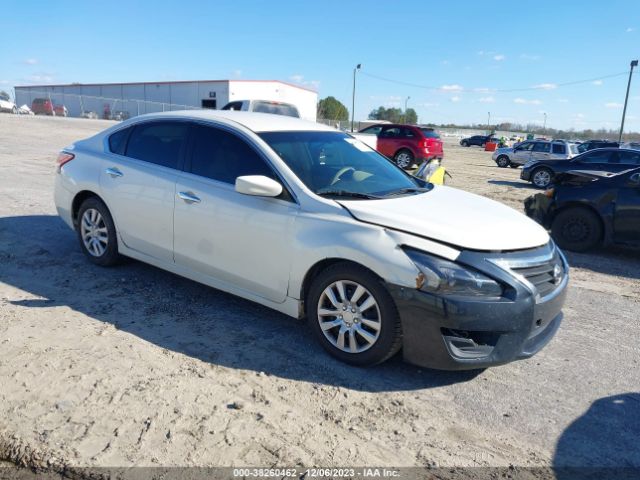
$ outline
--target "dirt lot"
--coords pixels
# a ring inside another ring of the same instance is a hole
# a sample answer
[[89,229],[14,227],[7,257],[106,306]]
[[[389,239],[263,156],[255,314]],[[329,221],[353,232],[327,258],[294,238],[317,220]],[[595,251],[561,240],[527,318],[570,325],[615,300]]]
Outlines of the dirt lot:
[[[419,369],[395,360],[367,370],[346,366],[326,356],[311,338],[304,324],[254,304],[133,261],[117,268],[103,269],[89,264],[81,255],[75,236],[55,215],[52,192],[54,158],[61,147],[107,126],[109,122],[73,119],[0,116],[0,458],[27,465],[74,466],[183,465],[288,466],[510,466],[640,466],[640,348],[638,344],[640,300],[640,261],[638,252],[618,250],[597,254],[568,256],[573,268],[565,320],[556,338],[536,358],[480,372],[450,373]],[[453,176],[450,185],[498,199],[519,210],[532,189],[518,179],[519,170],[496,168],[488,154],[474,147],[465,149],[447,140],[446,164]]]

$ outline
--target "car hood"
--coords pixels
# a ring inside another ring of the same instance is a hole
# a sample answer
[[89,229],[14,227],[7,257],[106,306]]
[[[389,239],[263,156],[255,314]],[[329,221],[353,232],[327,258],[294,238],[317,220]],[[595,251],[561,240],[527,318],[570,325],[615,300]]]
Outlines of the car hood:
[[514,250],[532,248],[546,244],[550,240],[546,230],[523,214],[503,204],[481,196],[444,186],[435,186],[432,190],[422,194],[378,200],[361,200],[337,201],[358,220],[413,234],[465,249],[478,250]]

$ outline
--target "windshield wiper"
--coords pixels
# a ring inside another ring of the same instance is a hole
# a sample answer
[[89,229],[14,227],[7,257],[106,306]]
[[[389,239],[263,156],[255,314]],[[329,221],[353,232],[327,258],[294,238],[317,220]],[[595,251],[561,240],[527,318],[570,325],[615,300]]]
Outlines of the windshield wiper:
[[316,192],[316,194],[320,196],[345,197],[365,199],[380,199],[383,197],[368,194],[343,190],[327,190]]
[[427,188],[411,187],[407,187],[409,188],[404,188],[393,191],[385,195],[386,196],[391,196],[407,194],[412,193],[424,193],[429,191],[431,190]]

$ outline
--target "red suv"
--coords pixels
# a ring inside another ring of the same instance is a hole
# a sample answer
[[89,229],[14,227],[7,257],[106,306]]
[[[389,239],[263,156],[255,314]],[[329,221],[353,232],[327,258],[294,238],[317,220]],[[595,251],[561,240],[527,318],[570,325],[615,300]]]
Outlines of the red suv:
[[41,114],[48,115],[52,115],[52,116],[56,114],[52,101],[46,98],[37,98],[33,100],[31,110],[37,115]]
[[442,142],[439,135],[433,128],[410,125],[390,124],[379,124],[363,129],[358,133],[367,134],[373,134],[377,136],[377,150],[381,153],[394,161],[401,168],[408,169],[416,163],[426,159],[437,158],[442,159],[444,155]]

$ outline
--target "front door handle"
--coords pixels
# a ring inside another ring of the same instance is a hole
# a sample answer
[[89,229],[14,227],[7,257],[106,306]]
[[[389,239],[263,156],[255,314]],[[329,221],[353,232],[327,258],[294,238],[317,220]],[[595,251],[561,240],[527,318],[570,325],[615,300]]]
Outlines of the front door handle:
[[186,202],[186,203],[191,204],[196,203],[200,203],[201,199],[191,192],[179,192],[177,196]]
[[121,177],[124,175],[123,174],[119,169],[114,167],[110,167],[105,170],[105,173],[109,175],[113,178]]

